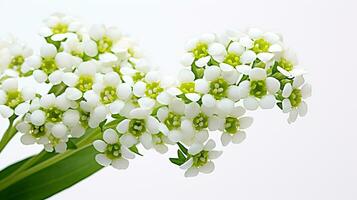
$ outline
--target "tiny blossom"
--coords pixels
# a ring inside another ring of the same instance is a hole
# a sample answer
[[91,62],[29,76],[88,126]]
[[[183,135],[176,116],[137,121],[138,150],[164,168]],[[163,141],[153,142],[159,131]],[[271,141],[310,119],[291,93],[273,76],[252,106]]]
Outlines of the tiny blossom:
[[29,110],[30,106],[29,101],[30,101],[35,98],[35,91],[31,88],[28,87],[20,89],[19,90],[18,81],[16,78],[12,78],[5,80],[2,84],[0,88],[0,115],[5,118],[8,118],[14,114],[17,115],[23,115]]
[[240,93],[241,97],[244,98],[244,105],[246,109],[251,110],[256,110],[259,106],[264,109],[269,109],[273,108],[276,102],[275,95],[278,91],[280,87],[280,82],[276,79],[272,77],[267,77],[266,70],[259,68],[255,68],[250,71],[249,76],[249,80],[244,81],[239,85]]
[[303,100],[311,96],[311,86],[308,84],[304,84],[304,78],[301,76],[297,76],[292,83],[286,83],[281,94],[284,99],[282,101],[282,108],[284,113],[289,113],[288,123],[289,122],[290,123],[295,122],[298,116],[298,115],[302,117],[306,115],[307,113],[307,103]]
[[139,143],[139,142],[147,149],[153,148],[153,135],[159,133],[159,122],[157,119],[150,115],[150,111],[139,108],[131,111],[131,118],[125,119],[119,123],[117,127],[117,131],[124,135],[120,139],[121,143],[128,148]]
[[208,174],[209,173],[210,173],[214,170],[215,166],[213,162],[211,161],[219,157],[222,153],[221,151],[212,150],[214,149],[216,145],[214,141],[213,140],[209,140],[206,144],[202,145],[203,144],[194,144],[189,148],[188,153],[188,159],[184,164],[180,166],[180,168],[186,170],[185,175],[185,177],[192,177],[196,176],[200,173],[199,172]]
[[96,161],[102,166],[106,166],[110,165],[115,168],[120,169],[127,169],[129,165],[129,163],[128,159],[133,159],[135,156],[128,148],[121,144],[120,139],[118,134],[115,130],[111,129],[108,129],[104,131],[103,136],[103,140],[96,140],[93,144],[96,150],[100,152],[100,153],[95,156]]
[[46,38],[50,37],[52,41],[61,41],[67,38],[68,34],[72,32],[76,32],[80,30],[81,26],[80,22],[76,19],[70,16],[65,15],[61,13],[56,13],[44,20],[45,27],[43,27],[40,31],[40,35]]

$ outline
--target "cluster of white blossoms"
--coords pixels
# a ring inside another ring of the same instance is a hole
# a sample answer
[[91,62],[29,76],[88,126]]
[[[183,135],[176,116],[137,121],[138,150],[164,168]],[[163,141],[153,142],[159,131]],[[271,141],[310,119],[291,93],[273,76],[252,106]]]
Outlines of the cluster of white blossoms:
[[[103,134],[103,139],[93,141],[94,148],[99,152],[94,159],[101,165],[106,166],[110,165],[118,169],[126,169],[129,164],[128,159],[133,159],[135,154],[141,155],[138,148],[153,149],[162,154],[166,153],[170,145],[178,145],[177,158],[170,158],[171,162],[186,170],[185,176],[190,177],[202,173],[211,173],[214,168],[213,160],[219,157],[222,152],[215,150],[216,144],[212,136],[218,131],[221,135],[219,143],[225,146],[231,143],[238,144],[246,138],[246,129],[252,125],[253,118],[245,115],[247,110],[280,108],[284,113],[289,113],[288,122],[293,122],[299,117],[307,114],[307,105],[304,100],[311,95],[311,86],[304,82],[305,71],[299,68],[295,54],[283,44],[281,36],[274,33],[253,29],[243,32],[230,31],[220,35],[212,34],[205,34],[188,42],[182,61],[184,68],[180,70],[176,79],[163,76],[158,72],[152,70],[135,42],[115,28],[102,25],[85,26],[76,19],[60,14],[54,14],[45,20],[45,27],[41,29],[40,35],[45,39],[38,54],[33,53],[27,46],[14,39],[0,41],[0,69],[2,73],[0,80],[0,114],[5,118],[18,118],[16,125],[17,130],[22,133],[21,141],[25,144],[42,144],[46,151],[65,152],[71,139],[94,133],[98,127]],[[32,78],[39,84],[48,85],[50,89],[45,95],[35,91],[38,84],[20,88],[17,82]]]

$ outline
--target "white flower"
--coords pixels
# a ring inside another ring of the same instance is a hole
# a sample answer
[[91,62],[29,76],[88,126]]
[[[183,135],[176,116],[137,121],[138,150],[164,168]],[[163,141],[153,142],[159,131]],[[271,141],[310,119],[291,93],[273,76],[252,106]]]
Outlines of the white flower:
[[217,119],[216,122],[219,130],[223,132],[221,136],[221,141],[224,146],[228,145],[231,142],[235,144],[237,144],[241,142],[245,139],[246,135],[244,131],[244,129],[250,127],[253,121],[253,118],[249,117],[241,117],[244,115],[245,111],[244,107],[239,106],[235,106],[228,115],[224,118]]
[[21,75],[30,71],[30,66],[28,66],[26,62],[25,62],[27,58],[31,56],[33,52],[28,46],[24,44],[19,41],[15,40],[8,46],[6,50],[5,49],[1,51],[0,52],[0,68],[11,70],[6,73],[8,74],[12,74],[16,75],[20,74]]
[[155,71],[150,71],[152,72],[147,73],[145,77],[144,81],[139,81],[134,84],[133,89],[133,94],[137,97],[146,99],[145,100],[144,107],[151,109],[155,104],[155,100],[159,103],[164,105],[168,105],[172,96],[165,90],[168,88],[173,84],[171,79],[167,77],[162,79],[159,73]]
[[267,77],[266,70],[259,68],[253,68],[249,74],[249,80],[245,80],[239,84],[239,94],[240,98],[244,98],[244,107],[249,110],[256,110],[259,106],[264,109],[269,109],[273,108],[276,102],[275,95],[280,88],[280,82],[276,79],[272,77]]
[[65,92],[66,93],[66,97],[71,100],[77,100],[81,98],[86,91],[92,90],[93,85],[96,81],[96,77],[97,63],[96,61],[88,61],[80,64],[77,69],[74,73],[70,72],[64,73],[62,77],[63,83],[70,87],[68,87]]
[[290,123],[295,122],[298,116],[298,115],[302,117],[306,115],[307,113],[307,105],[305,101],[303,100],[311,96],[311,85],[307,84],[304,84],[304,78],[301,76],[299,76],[294,79],[292,84],[290,83],[285,84],[285,85],[282,92],[282,97],[284,98],[282,101],[282,108],[284,113],[289,113],[288,123],[289,122]]
[[117,169],[127,169],[129,165],[129,163],[128,159],[132,159],[136,156],[127,148],[121,144],[119,137],[116,131],[112,129],[108,129],[104,131],[103,136],[103,140],[97,140],[93,142],[93,145],[97,151],[101,152],[95,156],[95,160],[101,165],[103,166],[107,166],[111,165],[113,167]]
[[52,15],[44,20],[45,26],[40,31],[40,35],[46,38],[50,36],[53,41],[62,41],[68,37],[69,33],[74,33],[80,30],[81,26],[81,23],[76,19],[70,16],[67,16],[61,13],[55,13]]
[[117,127],[117,131],[124,135],[120,139],[121,144],[129,148],[139,143],[139,142],[147,149],[153,148],[153,135],[159,133],[159,122],[157,119],[150,115],[151,111],[143,110],[145,109],[138,108],[131,111],[131,118],[123,120],[119,123]]
[[91,39],[95,41],[97,45],[97,49],[99,54],[99,60],[103,61],[104,62],[113,62],[117,61],[118,58],[112,53],[115,53],[113,48],[120,39],[121,39],[122,35],[118,28],[114,27],[108,27],[108,28],[103,25],[93,25],[89,30],[89,35]]
[[5,118],[10,118],[13,114],[18,115],[22,115],[26,113],[30,108],[30,106],[29,101],[35,98],[35,91],[31,88],[27,87],[25,88],[19,89],[18,84],[18,80],[15,78],[12,78],[5,80],[1,86],[0,91],[0,115]]
[[218,43],[214,43],[217,37],[213,34],[207,33],[209,34],[204,34],[200,36],[197,38],[190,40],[186,45],[186,49],[187,53],[183,56],[181,63],[185,66],[191,66],[193,62],[194,62],[197,67],[203,67],[207,65],[210,60],[209,49],[211,47],[210,51],[214,55],[218,54],[222,51],[224,50],[224,46],[222,50]]
[[232,70],[223,71],[220,67],[216,66],[208,66],[204,71],[204,75],[203,79],[196,79],[195,84],[196,91],[202,94],[202,104],[207,107],[213,109],[217,108],[218,112],[226,112],[230,110],[233,106],[234,102],[238,101],[238,96],[235,94],[238,88],[235,84],[238,80],[239,75],[237,71],[232,67],[231,68]]
[[193,144],[188,150],[188,158],[189,158],[185,163],[180,166],[180,168],[186,170],[185,175],[185,177],[192,177],[196,176],[200,173],[199,172],[208,174],[209,173],[213,172],[213,171],[215,167],[214,163],[211,161],[219,157],[222,153],[221,151],[217,151],[213,150],[216,146],[214,141],[213,140],[209,140],[205,145],[199,144]]

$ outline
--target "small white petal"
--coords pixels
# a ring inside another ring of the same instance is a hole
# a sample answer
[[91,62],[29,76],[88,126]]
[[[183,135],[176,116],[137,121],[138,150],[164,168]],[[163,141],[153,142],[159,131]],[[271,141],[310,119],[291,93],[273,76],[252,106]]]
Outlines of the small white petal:
[[213,96],[209,94],[205,94],[204,96],[203,94],[202,101],[203,105],[205,105],[207,107],[211,108],[215,106],[216,105],[216,101],[214,97]]
[[126,147],[129,148],[136,144],[138,142],[136,138],[134,136],[127,134],[126,134],[120,137],[120,143]]
[[282,92],[282,96],[286,98],[288,98],[290,96],[293,89],[291,84],[289,83],[285,84],[285,85]]
[[260,68],[254,68],[250,71],[249,76],[250,80],[264,80],[266,77],[266,71],[264,69]]
[[68,133],[68,129],[65,125],[61,124],[56,124],[52,127],[51,131],[54,137],[55,136],[57,138],[63,138]]
[[207,142],[204,146],[203,148],[205,151],[209,151],[213,150],[216,146],[216,145],[213,139],[211,139],[208,141]]
[[45,123],[46,117],[46,115],[44,111],[40,110],[37,110],[33,112],[32,113],[30,117],[31,123],[37,126],[41,126]]
[[149,149],[152,148],[152,136],[146,133],[142,134],[140,137],[140,141],[141,143],[145,149]]
[[266,85],[268,90],[270,94],[275,94],[280,88],[280,82],[276,79],[272,77],[268,77],[266,80]]
[[193,102],[197,102],[201,97],[199,94],[193,93],[188,93],[184,95],[186,96],[184,97],[186,97]]
[[257,56],[258,59],[265,63],[269,62],[274,56],[274,54],[272,53],[259,53]]
[[208,63],[210,59],[210,56],[206,56],[206,57],[201,58],[196,61],[195,63],[197,67],[202,67],[207,66]]
[[232,143],[237,144],[241,143],[246,137],[246,133],[243,131],[239,131],[239,132],[233,135],[232,139]]
[[190,168],[191,166],[192,168],[193,162],[193,158],[191,158],[188,160],[180,166],[180,170],[181,169],[185,170]]
[[251,117],[243,117],[239,119],[240,128],[243,129],[249,128],[253,122],[253,118]]
[[211,67],[207,67],[204,72],[204,78],[208,81],[212,81],[217,79],[220,75],[221,71],[219,67],[217,66],[209,66]]
[[300,117],[304,117],[307,113],[308,109],[308,107],[306,103],[307,102],[302,101],[299,107],[298,108],[298,112]]
[[295,88],[299,88],[305,81],[303,77],[304,76],[299,76],[295,77],[295,78],[293,82],[293,87]]
[[15,114],[19,116],[19,115],[23,115],[29,111],[30,105],[29,103],[25,102],[20,104],[15,108]]
[[119,169],[127,169],[129,165],[129,161],[125,159],[121,158],[119,159],[117,159],[113,160],[111,164],[114,168]]
[[224,152],[220,151],[210,151],[208,154],[208,158],[211,160],[219,158],[222,154]]
[[67,88],[65,92],[66,96],[69,100],[73,100],[74,101],[80,99],[82,97],[82,93],[79,89],[75,88]]
[[181,59],[181,64],[185,66],[191,66],[192,62],[193,64],[194,58],[194,57],[192,53],[186,53],[186,55],[185,53]]
[[103,136],[104,141],[109,144],[114,144],[118,142],[118,135],[115,130],[111,129],[108,129],[104,131]]
[[220,140],[221,138],[221,142],[223,146],[227,146],[232,140],[232,136],[230,134],[226,133],[222,133]]
[[199,171],[196,167],[192,167],[190,168],[185,172],[184,176],[187,177],[194,177],[198,175]]
[[284,99],[282,102],[282,108],[284,113],[286,113],[290,112],[292,108],[291,103],[289,99]]
[[32,135],[28,134],[23,134],[25,135],[22,135],[20,139],[22,144],[26,145],[30,145],[35,143],[36,141],[36,140]]
[[96,150],[102,153],[105,152],[105,151],[107,147],[107,145],[104,141],[100,140],[97,140],[93,142],[93,145]]
[[264,109],[272,109],[276,103],[276,100],[274,95],[266,95],[260,99],[259,103],[261,108]]
[[259,101],[254,97],[249,97],[245,98],[243,102],[244,106],[247,110],[255,110],[257,109],[259,105]]
[[116,128],[119,133],[126,133],[128,130],[130,120],[128,119],[126,119],[122,121],[118,124]]
[[199,168],[199,170],[200,172],[208,174],[213,172],[215,168],[215,166],[213,162],[210,161],[208,162],[204,165]]
[[112,161],[103,154],[98,154],[95,156],[95,160],[97,161],[97,163],[105,167],[110,165]]
[[188,150],[188,153],[192,155],[196,155],[197,154],[203,150],[203,145],[201,144],[196,143],[192,145],[191,145]]
[[240,62],[243,64],[247,64],[252,63],[256,58],[256,56],[255,52],[254,52],[250,50],[246,51],[240,56]]
[[303,98],[305,99],[311,96],[312,90],[312,88],[310,84],[305,84],[301,89],[301,93]]
[[198,79],[196,80],[195,81],[195,91],[197,91],[199,93],[203,94],[208,93],[209,89],[209,84],[206,80],[202,79]]

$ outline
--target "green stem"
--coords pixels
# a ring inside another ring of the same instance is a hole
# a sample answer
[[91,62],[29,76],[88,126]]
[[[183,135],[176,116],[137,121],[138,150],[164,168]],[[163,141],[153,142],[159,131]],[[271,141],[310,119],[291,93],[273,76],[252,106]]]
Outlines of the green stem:
[[9,118],[9,125],[2,138],[1,137],[0,146],[0,154],[2,151],[13,137],[17,132],[15,125],[14,127],[14,122],[17,117],[18,116],[14,115]]

